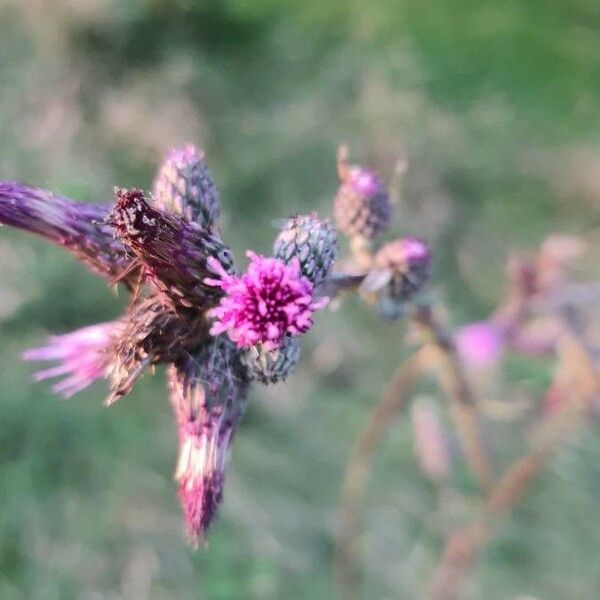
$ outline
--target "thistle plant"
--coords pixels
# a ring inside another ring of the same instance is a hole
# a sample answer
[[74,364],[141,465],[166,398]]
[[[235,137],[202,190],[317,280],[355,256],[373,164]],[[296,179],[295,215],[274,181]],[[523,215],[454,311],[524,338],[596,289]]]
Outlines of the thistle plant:
[[223,496],[225,470],[231,442],[244,410],[251,381],[272,384],[289,376],[298,362],[300,347],[297,339],[313,326],[313,313],[327,305],[327,299],[315,286],[328,277],[334,265],[337,248],[334,227],[314,215],[291,219],[285,231],[291,234],[294,242],[283,250],[279,236],[273,258],[248,252],[249,263],[245,271],[236,270],[231,253],[219,234],[220,196],[200,150],[190,146],[169,152],[158,169],[151,196],[139,189],[115,189],[115,202],[90,206],[17,182],[0,182],[0,222],[42,236],[67,250],[111,285],[125,284],[132,296],[125,314],[113,322],[98,324],[51,338],[45,346],[24,352],[25,360],[56,362],[34,376],[37,381],[62,376],[52,390],[68,398],[102,377],[109,381],[108,406],[129,393],[140,376],[152,365],[167,364],[169,397],[175,418],[179,442],[179,457],[176,471],[181,505],[192,544],[203,542]]
[[[124,285],[130,293],[129,306],[121,318],[50,338],[44,346],[24,352],[25,360],[57,362],[34,376],[37,381],[62,376],[52,390],[68,398],[100,378],[108,379],[107,405],[131,392],[139,377],[153,365],[167,364],[168,393],[175,420],[179,448],[175,479],[189,538],[195,546],[203,541],[223,499],[229,452],[253,384],[275,384],[291,376],[300,359],[300,338],[313,327],[314,313],[342,295],[353,292],[378,316],[390,321],[405,319],[419,347],[395,372],[379,403],[373,408],[348,462],[341,500],[335,562],[343,598],[356,597],[360,578],[360,520],[373,455],[397,414],[409,401],[411,388],[423,377],[435,379],[455,430],[443,427],[434,403],[421,399],[411,408],[415,451],[423,473],[440,492],[452,485],[447,441],[454,434],[480,496],[480,510],[469,524],[450,533],[427,599],[444,600],[456,599],[462,580],[491,535],[492,527],[522,496],[566,436],[576,430],[600,398],[599,351],[588,338],[576,294],[589,298],[589,290],[570,290],[563,276],[562,256],[578,256],[569,240],[548,240],[536,257],[519,257],[508,262],[508,292],[490,317],[451,331],[426,291],[431,274],[432,252],[427,242],[411,234],[400,238],[391,233],[392,205],[386,181],[371,168],[349,164],[345,146],[338,150],[339,187],[333,198],[333,222],[313,214],[289,217],[276,236],[270,257],[248,250],[246,268],[237,265],[219,230],[220,199],[202,153],[191,146],[169,152],[158,169],[152,193],[115,188],[115,203],[94,205],[79,203],[27,185],[0,181],[0,222],[35,233],[64,248],[111,285]],[[507,349],[533,356],[553,355],[558,365],[529,449],[501,474],[497,474],[492,451],[480,425],[485,409],[475,390],[473,371],[494,369]],[[528,327],[537,319],[546,319],[545,335],[533,334]],[[338,261],[338,232],[347,239],[348,254]]]
[[[158,169],[150,196],[139,189],[114,189],[114,204],[87,205],[18,183],[0,183],[0,222],[37,234],[65,248],[112,285],[124,284],[132,294],[129,306],[120,319],[51,338],[45,346],[24,352],[25,360],[55,361],[55,365],[37,372],[35,380],[61,377],[52,390],[68,398],[100,378],[108,379],[107,406],[130,393],[139,377],[151,366],[167,364],[169,395],[178,433],[179,457],[176,472],[182,509],[192,544],[202,542],[222,500],[227,460],[232,439],[244,411],[250,383],[272,384],[290,377],[300,358],[299,338],[313,327],[313,314],[327,305],[329,294],[337,294],[351,281],[362,281],[366,273],[353,276],[334,272],[338,249],[336,226],[314,214],[296,215],[285,221],[274,241],[271,257],[247,251],[248,266],[241,272],[219,231],[220,196],[200,150],[188,146],[170,151]],[[340,186],[334,203],[335,223],[346,235],[373,243],[390,226],[391,217],[389,194],[383,180],[370,169],[347,165],[343,149],[339,153]],[[402,305],[416,294],[427,280],[430,255],[426,243],[407,237],[381,249],[367,279],[372,282],[378,272],[384,275],[365,294]]]
[[[435,485],[439,500],[439,512],[445,511],[444,499],[451,488],[449,438],[456,436],[474,482],[478,484],[479,509],[465,524],[443,534],[444,550],[424,597],[428,600],[454,600],[459,598],[463,582],[503,516],[519,502],[564,442],[581,430],[587,418],[597,415],[600,402],[600,347],[593,341],[586,312],[598,302],[598,285],[569,284],[564,263],[581,258],[582,246],[579,239],[551,236],[536,255],[511,257],[506,268],[508,292],[488,319],[467,324],[453,332],[445,323],[436,305],[418,296],[430,274],[430,249],[423,241],[409,236],[378,246],[376,237],[356,244],[359,234],[347,228],[354,268],[351,276],[337,275],[338,291],[355,291],[385,319],[407,317],[411,324],[411,339],[420,346],[396,371],[363,428],[349,460],[341,496],[335,564],[342,599],[360,598],[361,516],[368,491],[369,472],[376,451],[397,416],[411,401],[411,393],[423,377],[436,380],[454,426],[454,433],[444,430],[431,403],[414,399],[411,409],[415,451],[423,475]],[[491,448],[482,431],[482,419],[488,417],[485,403],[476,394],[477,371],[490,378],[492,371],[501,367],[502,355],[509,350],[530,357],[553,357],[556,363],[555,377],[540,404],[526,451],[498,474]]]

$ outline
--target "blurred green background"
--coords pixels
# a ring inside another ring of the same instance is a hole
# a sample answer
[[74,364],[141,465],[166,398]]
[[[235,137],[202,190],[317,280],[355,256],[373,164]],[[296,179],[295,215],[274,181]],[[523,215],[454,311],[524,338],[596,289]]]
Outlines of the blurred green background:
[[[395,229],[427,237],[435,248],[434,291],[449,307],[448,320],[455,325],[487,316],[503,292],[503,265],[510,250],[535,247],[549,232],[584,233],[600,226],[600,8],[598,0],[411,0],[294,2],[290,0],[0,0],[0,178],[20,180],[85,200],[110,200],[113,185],[148,187],[163,151],[188,141],[203,146],[222,193],[225,237],[240,258],[247,247],[267,253],[275,232],[272,221],[299,211],[327,214],[336,188],[335,153],[338,142],[349,143],[354,158],[390,175],[397,156],[410,157]],[[389,326],[351,300],[338,312],[323,314],[304,344],[302,366],[286,385],[257,389],[233,448],[224,503],[207,549],[193,553],[185,543],[172,477],[177,441],[164,391],[164,373],[144,377],[133,393],[109,410],[102,407],[102,383],[66,403],[55,400],[44,385],[30,383],[32,367],[18,360],[22,350],[39,344],[45,336],[115,317],[124,303],[69,256],[37,239],[3,228],[0,241],[0,599],[289,599],[335,597],[331,567],[337,502],[345,464],[355,438],[393,370],[406,354],[403,324]],[[494,538],[464,593],[468,599],[593,600],[600,597],[600,428],[593,426],[560,456]],[[399,421],[375,465],[365,518],[364,599],[418,598],[442,549],[434,487],[421,476],[413,456],[410,425]],[[506,380],[497,395],[540,397],[551,378],[551,366],[509,357]],[[457,518],[472,505],[473,485],[456,455]],[[503,460],[517,453],[520,425],[506,424],[495,438]]]

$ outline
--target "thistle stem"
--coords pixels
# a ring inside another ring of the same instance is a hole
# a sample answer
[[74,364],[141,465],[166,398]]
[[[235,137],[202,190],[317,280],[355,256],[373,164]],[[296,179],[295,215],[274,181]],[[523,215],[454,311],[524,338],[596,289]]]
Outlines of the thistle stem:
[[493,470],[486,446],[482,437],[479,417],[476,402],[459,360],[451,335],[436,320],[432,310],[426,306],[419,306],[412,318],[421,326],[433,352],[430,363],[436,377],[449,402],[450,415],[454,422],[467,463],[470,469],[482,490],[490,490],[493,480]]
[[479,555],[491,536],[497,521],[518,503],[566,438],[572,435],[584,421],[593,398],[598,394],[600,387],[592,357],[583,338],[569,320],[565,319],[569,334],[563,343],[563,360],[568,360],[572,367],[577,367],[576,383],[571,400],[564,403],[557,413],[546,419],[535,437],[536,442],[531,450],[513,463],[490,492],[479,515],[472,522],[448,537],[441,561],[435,572],[432,585],[425,599],[430,600],[455,600],[460,592],[461,585],[465,577],[475,564]]
[[489,540],[499,519],[507,513],[519,502],[554,454],[555,447],[545,445],[533,449],[526,455],[516,460],[494,487],[485,503],[481,514],[469,524],[452,534],[448,539],[440,563],[435,572],[432,585],[425,599],[430,600],[453,600],[457,598],[464,578],[474,566],[481,551]]
[[[425,335],[425,345],[396,371],[380,402],[373,411],[369,421],[363,430],[347,467],[340,503],[340,527],[336,548],[335,565],[341,596],[344,600],[358,597],[358,586],[360,579],[358,564],[359,528],[367,479],[378,442],[383,439],[391,424],[393,416],[405,406],[406,395],[417,378],[426,369],[433,369],[440,384],[449,399],[451,412],[470,468],[482,488],[486,491],[492,484],[492,469],[481,435],[475,401],[460,365],[451,337],[435,319],[430,307],[419,306],[411,316],[414,322],[421,326]],[[339,290],[355,286],[356,278],[338,276]]]
[[360,436],[357,444],[348,464],[340,502],[339,529],[335,553],[335,564],[341,595],[344,600],[357,597],[360,576],[357,557],[359,541],[358,537],[364,494],[369,472],[377,444],[385,435],[389,429],[395,414],[404,407],[407,393],[422,370],[422,355],[419,351],[397,369],[379,403],[373,411],[370,419]]

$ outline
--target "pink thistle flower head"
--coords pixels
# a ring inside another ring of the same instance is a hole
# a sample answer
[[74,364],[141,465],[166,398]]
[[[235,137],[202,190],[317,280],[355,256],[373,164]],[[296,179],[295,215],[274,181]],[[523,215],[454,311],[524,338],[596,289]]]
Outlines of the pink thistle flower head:
[[431,250],[428,244],[423,240],[413,237],[400,238],[385,245],[377,252],[375,259],[375,265],[379,268],[390,268],[404,272],[408,272],[411,268],[420,267],[428,267],[431,260]]
[[491,369],[499,363],[506,345],[505,335],[503,330],[489,321],[482,321],[469,324],[458,330],[455,337],[456,346],[459,354],[467,367],[477,370]]
[[171,402],[176,418],[179,442],[179,455],[175,475],[179,488],[179,497],[190,540],[195,545],[205,542],[208,530],[217,513],[222,500],[226,466],[233,437],[245,408],[248,384],[240,358],[240,351],[227,336],[219,336],[180,358],[169,368],[168,375]]
[[189,423],[187,427],[179,428],[179,454],[175,477],[179,485],[179,496],[190,539],[194,545],[205,541],[207,531],[216,514],[223,497],[224,476],[233,428],[227,427],[221,430],[209,421],[203,426],[197,423]]
[[215,273],[219,275],[219,279],[206,278],[204,283],[220,288],[225,293],[219,304],[211,313],[215,320],[210,333],[215,336],[225,332],[241,348],[248,348],[260,343],[267,350],[276,349],[281,345],[286,335],[297,336],[309,330],[313,323],[312,318],[313,313],[327,304],[328,298],[313,300],[313,285],[310,280],[302,275],[297,257],[287,264],[278,259],[263,257],[249,251],[247,255],[250,261],[247,271],[241,276],[229,275],[216,260],[209,259],[209,265]]
[[386,190],[386,186],[376,172],[365,167],[359,166],[353,166],[349,168],[348,177],[348,184],[358,193],[365,197],[371,197]]
[[105,377],[107,372],[108,364],[106,351],[112,342],[117,324],[112,322],[108,322],[82,328],[67,334],[51,337],[47,346],[32,349],[23,353],[23,359],[33,361],[58,361],[57,365],[38,372],[34,375],[34,380],[39,381],[60,376],[67,376],[52,386],[52,392],[61,395],[65,398],[69,398],[90,385],[97,379]]

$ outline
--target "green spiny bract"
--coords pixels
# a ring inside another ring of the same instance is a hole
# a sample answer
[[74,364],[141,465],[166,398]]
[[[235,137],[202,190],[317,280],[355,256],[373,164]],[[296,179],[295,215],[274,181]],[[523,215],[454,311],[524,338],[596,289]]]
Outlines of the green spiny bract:
[[337,256],[337,237],[335,229],[329,220],[320,220],[314,213],[310,215],[299,215],[288,220],[275,240],[273,251],[273,256],[287,263],[295,258],[299,260],[301,272],[306,277],[315,285],[326,279],[332,270]]
[[216,226],[220,213],[220,200],[218,191],[205,162],[203,152],[197,150],[192,144],[183,148],[171,150],[166,156],[160,166],[154,181],[153,191],[154,203],[157,208],[179,215],[204,227],[212,227]]
[[300,348],[298,342],[295,338],[286,337],[281,347],[273,350],[267,350],[257,346],[249,349],[242,354],[242,362],[246,368],[249,377],[264,384],[272,384],[286,379],[292,372],[295,368],[298,362],[300,354]]

